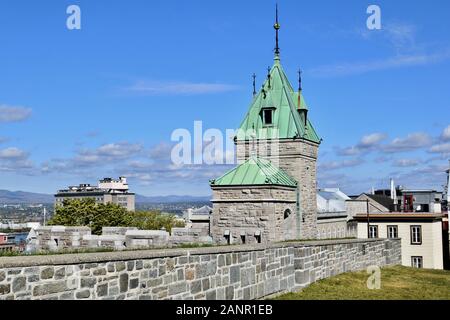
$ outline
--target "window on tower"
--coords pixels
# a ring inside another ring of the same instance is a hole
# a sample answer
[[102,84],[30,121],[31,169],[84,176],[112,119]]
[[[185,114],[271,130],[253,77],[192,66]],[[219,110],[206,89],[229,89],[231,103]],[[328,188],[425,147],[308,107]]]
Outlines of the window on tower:
[[273,112],[274,110],[272,108],[262,109],[262,117],[263,123],[265,126],[269,126],[273,125]]

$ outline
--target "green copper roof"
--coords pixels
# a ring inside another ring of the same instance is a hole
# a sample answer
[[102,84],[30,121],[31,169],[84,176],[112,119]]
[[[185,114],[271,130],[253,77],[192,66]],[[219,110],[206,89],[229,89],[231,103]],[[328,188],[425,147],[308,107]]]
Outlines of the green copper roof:
[[285,172],[274,165],[268,160],[262,159],[255,157],[251,157],[243,163],[216,180],[211,180],[211,186],[232,186],[255,185],[277,185],[295,187],[297,186],[297,182],[293,179]]
[[[237,140],[263,139],[270,138],[303,138],[320,144],[320,140],[309,119],[305,127],[304,115],[299,113],[298,108],[298,92],[295,92],[290,84],[277,56],[276,56],[274,64],[270,71],[270,87],[268,78],[264,83],[260,91],[254,98],[249,110],[238,131]],[[266,108],[273,108],[273,124],[270,126],[263,125],[262,110]],[[308,109],[307,104],[301,94],[301,109]]]

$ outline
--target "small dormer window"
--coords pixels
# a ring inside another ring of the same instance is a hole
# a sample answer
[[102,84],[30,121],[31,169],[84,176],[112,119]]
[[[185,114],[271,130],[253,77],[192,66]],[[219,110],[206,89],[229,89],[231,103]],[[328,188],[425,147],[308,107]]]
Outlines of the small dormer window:
[[266,108],[262,110],[262,116],[263,124],[266,126],[271,126],[273,125],[273,121],[274,109],[272,108]]

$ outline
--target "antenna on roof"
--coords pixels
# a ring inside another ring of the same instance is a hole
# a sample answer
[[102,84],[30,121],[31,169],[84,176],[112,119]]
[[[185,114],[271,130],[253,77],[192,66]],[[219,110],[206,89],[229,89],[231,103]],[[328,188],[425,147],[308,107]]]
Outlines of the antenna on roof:
[[254,72],[252,76],[253,80],[253,96],[257,95],[256,94],[256,75]]
[[274,28],[276,32],[276,41],[275,54],[277,57],[280,53],[279,44],[279,30],[281,26],[280,25],[278,21],[278,4],[276,4],[276,21],[274,25]]

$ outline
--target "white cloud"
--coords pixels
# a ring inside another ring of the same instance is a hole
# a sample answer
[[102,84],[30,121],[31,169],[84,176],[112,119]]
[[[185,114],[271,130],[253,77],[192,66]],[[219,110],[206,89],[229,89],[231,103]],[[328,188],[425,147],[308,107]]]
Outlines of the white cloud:
[[445,144],[441,144],[433,145],[429,150],[430,153],[437,153],[446,154],[450,154],[450,143],[443,143]]
[[19,149],[14,147],[10,147],[12,148],[8,148],[1,150],[0,151],[0,159],[9,160],[13,160],[24,159],[28,157],[28,154],[22,150]]
[[238,87],[234,85],[225,84],[219,83],[202,83],[180,82],[170,82],[148,81],[140,81],[129,87],[126,90],[131,92],[148,95],[192,95],[207,94],[220,93],[232,91],[236,90]]
[[389,144],[382,147],[382,151],[389,153],[394,153],[401,152],[410,151],[418,149],[429,146],[432,142],[432,138],[427,134],[422,132],[413,133],[408,135],[404,138],[396,138]]
[[0,105],[0,123],[3,122],[16,122],[25,120],[31,116],[32,112],[31,108],[17,107],[4,105]]
[[376,149],[380,144],[383,141],[387,138],[387,135],[383,133],[373,133],[368,135],[363,136],[360,141],[357,145],[341,149],[339,147],[337,150],[337,154],[343,156],[351,156],[360,154],[363,151],[370,151]]
[[364,160],[357,158],[358,159],[353,159],[341,161],[332,161],[319,164],[319,169],[324,170],[336,170],[344,168],[355,167],[360,165],[364,163]]
[[441,139],[444,141],[450,141],[450,124],[449,126],[445,128],[441,136]]
[[367,135],[362,138],[360,143],[357,146],[360,148],[370,148],[375,146],[379,144],[379,143],[387,138],[387,135],[383,133],[372,133],[374,134]]
[[123,158],[131,156],[142,151],[142,145],[138,144],[131,144],[127,142],[121,142],[117,143],[113,143],[102,145],[93,153],[100,156],[115,158]]
[[398,159],[396,160],[395,160],[393,165],[397,167],[412,167],[416,166],[421,163],[421,161],[416,159]]
[[364,74],[370,72],[405,67],[434,64],[444,61],[450,58],[450,50],[445,50],[440,52],[424,54],[416,53],[418,54],[410,54],[400,55],[380,60],[346,63],[318,67],[309,71],[314,77],[333,77]]

